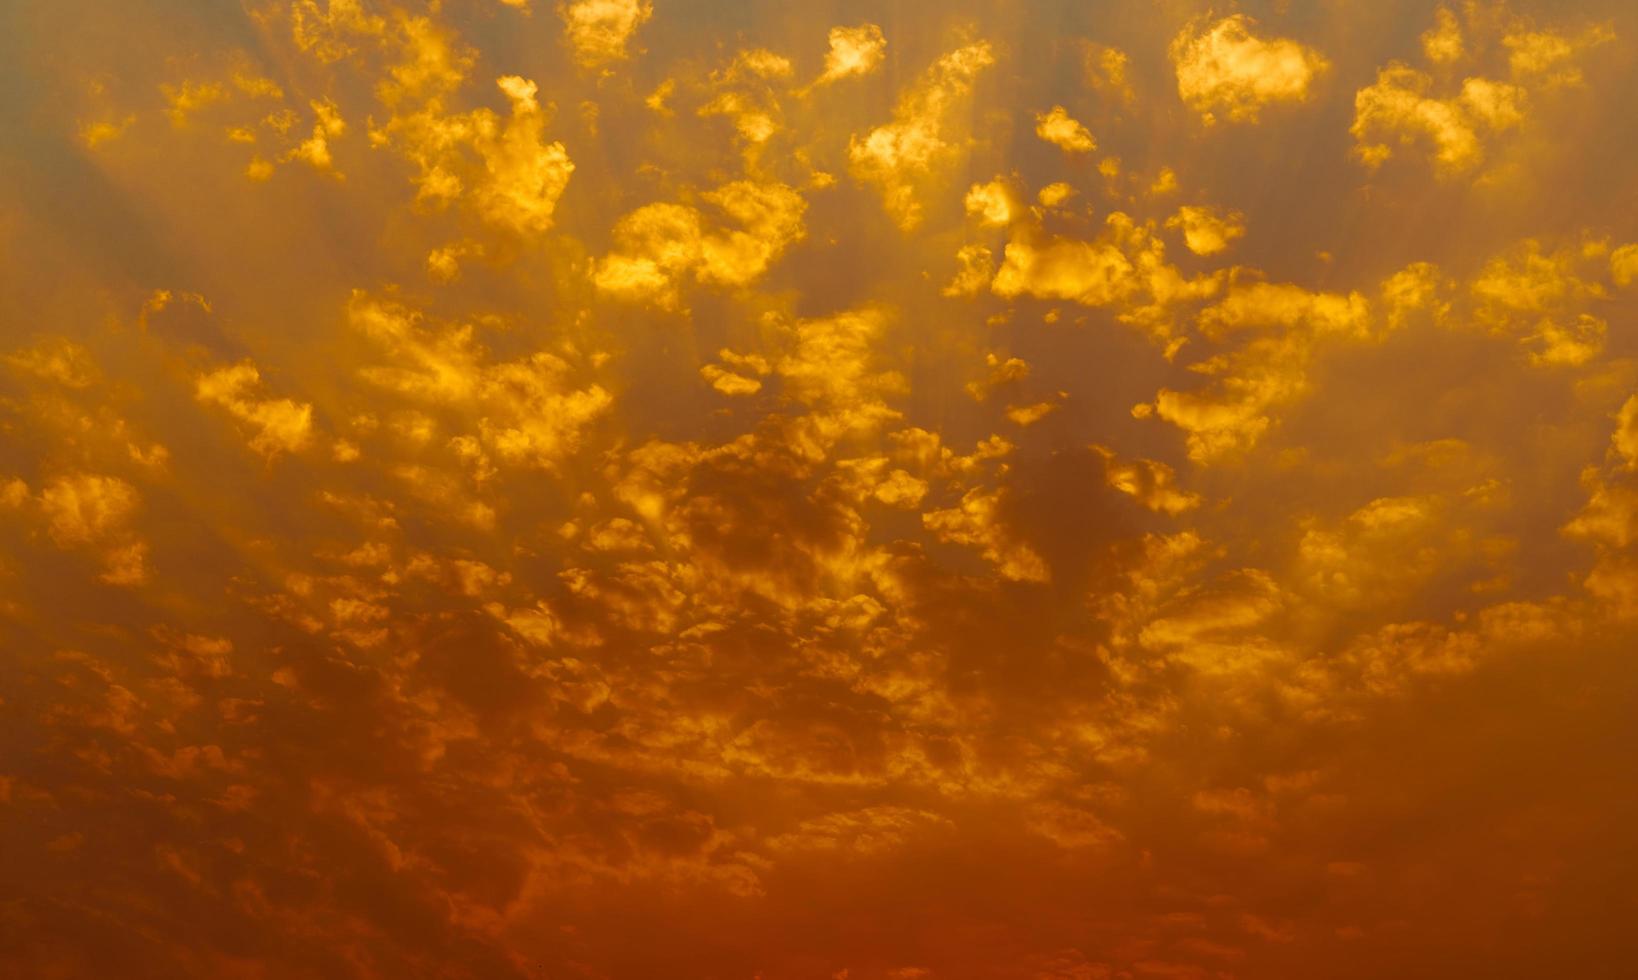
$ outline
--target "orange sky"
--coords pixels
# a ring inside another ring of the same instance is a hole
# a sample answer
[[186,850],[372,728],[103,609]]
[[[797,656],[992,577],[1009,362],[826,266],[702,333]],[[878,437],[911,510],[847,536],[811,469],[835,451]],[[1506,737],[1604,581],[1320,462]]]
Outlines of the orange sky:
[[763,0],[88,0],[0,7],[0,978],[1280,979],[1632,977],[1638,805],[1638,7],[1616,0],[1508,0],[767,2]]

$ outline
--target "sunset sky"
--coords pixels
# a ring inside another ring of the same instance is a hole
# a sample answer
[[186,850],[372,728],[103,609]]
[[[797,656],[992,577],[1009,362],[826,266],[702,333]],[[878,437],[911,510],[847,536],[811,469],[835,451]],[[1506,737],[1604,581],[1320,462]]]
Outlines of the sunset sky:
[[12,0],[0,4],[0,978],[568,980],[1295,980],[1623,978],[1638,975],[1638,11],[1630,0],[815,0]]

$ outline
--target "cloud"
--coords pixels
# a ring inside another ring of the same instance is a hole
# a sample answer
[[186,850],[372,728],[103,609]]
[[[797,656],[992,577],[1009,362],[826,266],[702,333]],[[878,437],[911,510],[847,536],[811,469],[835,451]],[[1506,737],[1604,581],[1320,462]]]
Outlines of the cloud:
[[271,459],[282,453],[298,452],[308,447],[313,439],[312,405],[285,398],[259,398],[257,392],[261,385],[260,373],[253,363],[246,361],[199,375],[195,385],[195,397],[202,403],[220,407],[251,429],[250,448]]
[[665,308],[676,309],[682,301],[681,288],[689,279],[706,285],[743,286],[762,276],[790,245],[802,239],[805,201],[794,189],[784,185],[735,181],[700,196],[726,219],[718,223],[690,204],[661,203],[646,205],[620,218],[613,230],[615,250],[596,262],[591,278],[599,290],[624,299],[650,302]]
[[1043,140],[1053,144],[1070,153],[1087,153],[1096,149],[1096,143],[1091,134],[1083,124],[1069,116],[1064,107],[1060,105],[1036,116],[1036,135]]
[[964,205],[968,215],[976,217],[983,226],[1004,227],[1011,223],[1016,205],[1011,190],[998,178],[984,184],[974,184],[964,199]]
[[1110,213],[1095,237],[1089,239],[1048,233],[1035,214],[1011,227],[1001,264],[989,286],[994,295],[1006,298],[1026,296],[1049,300],[1069,300],[1085,306],[1113,308],[1121,321],[1134,325],[1175,350],[1172,325],[1179,307],[1208,298],[1219,290],[1221,275],[1213,273],[1186,279],[1167,261],[1153,221],[1140,224],[1122,211]]
[[[1533,98],[1552,89],[1578,86],[1583,78],[1574,60],[1584,51],[1610,39],[1607,27],[1593,27],[1576,39],[1553,31],[1528,30],[1522,20],[1504,18],[1501,30],[1471,7],[1467,8],[1468,33],[1482,36],[1464,38],[1463,26],[1456,15],[1443,6],[1436,11],[1436,24],[1422,36],[1423,53],[1433,70],[1424,71],[1396,62],[1379,69],[1375,84],[1359,89],[1355,97],[1355,116],[1351,131],[1356,141],[1355,154],[1368,168],[1375,170],[1397,154],[1424,149],[1430,155],[1435,174],[1447,180],[1477,172],[1503,140],[1531,123]],[[1508,52],[1506,79],[1477,75],[1478,53],[1499,34],[1500,46]],[[1463,72],[1458,84],[1451,70],[1461,65],[1474,74]]]
[[477,204],[479,213],[492,223],[525,234],[537,234],[550,229],[557,201],[563,193],[575,168],[562,144],[543,142],[544,118],[536,98],[537,85],[518,76],[504,76],[496,83],[512,103],[512,116],[502,130],[490,137],[480,125],[478,146],[488,177],[480,186]]
[[922,516],[923,525],[943,542],[977,548],[984,558],[995,566],[1000,575],[1006,579],[1027,582],[1044,582],[1049,580],[1050,574],[1045,562],[1029,545],[1017,539],[1001,518],[1002,493],[973,489],[963,496],[958,505],[950,508],[927,511]]
[[1211,208],[1199,206],[1183,206],[1175,216],[1167,221],[1167,227],[1181,229],[1187,248],[1196,255],[1207,256],[1219,253],[1227,249],[1231,243],[1245,234],[1243,215],[1238,212],[1221,215]]
[[100,373],[91,354],[84,346],[59,336],[40,337],[31,347],[20,348],[5,356],[4,361],[15,370],[74,389],[86,389],[100,379]]
[[878,25],[867,23],[852,27],[839,26],[831,28],[828,35],[829,47],[822,72],[813,85],[825,85],[844,78],[868,74],[874,71],[884,59],[887,44],[884,34]]
[[1257,443],[1273,422],[1271,410],[1296,399],[1307,391],[1307,367],[1315,345],[1323,340],[1362,340],[1371,336],[1370,305],[1361,294],[1316,293],[1291,284],[1256,283],[1233,288],[1216,304],[1200,312],[1199,328],[1207,339],[1224,340],[1249,331],[1255,335],[1243,347],[1196,362],[1190,370],[1214,380],[1207,387],[1190,391],[1161,390],[1155,398],[1154,413],[1186,431],[1189,456],[1198,462],[1207,462],[1248,449]]
[[978,41],[941,56],[913,85],[901,94],[891,122],[849,139],[848,154],[852,174],[858,179],[880,187],[888,213],[900,227],[908,231],[919,225],[925,209],[919,194],[959,152],[964,128],[959,126],[958,113],[980,73],[995,62],[989,43]]
[[[448,442],[456,464],[484,469],[490,452],[502,463],[530,468],[555,469],[578,449],[584,430],[611,408],[613,396],[599,384],[586,382],[564,354],[538,349],[509,360],[491,360],[476,342],[470,325],[428,323],[424,314],[402,304],[356,291],[348,302],[347,317],[352,328],[375,343],[388,358],[387,363],[362,366],[357,373],[363,380],[414,403],[465,409],[465,429]],[[447,501],[487,524],[487,505],[463,500],[452,484],[440,484],[427,469],[416,467],[401,472],[421,482],[432,499]]]
[[65,547],[97,542],[125,526],[137,509],[140,499],[134,487],[123,479],[96,474],[79,473],[58,477],[45,486],[39,494],[39,504],[53,542]]
[[574,0],[559,6],[559,13],[564,22],[564,36],[577,63],[584,67],[602,69],[629,58],[628,45],[638,29],[653,16],[652,4],[644,0]]
[[1264,107],[1281,103],[1299,103],[1308,100],[1314,80],[1329,68],[1329,62],[1320,53],[1289,38],[1264,39],[1251,32],[1256,22],[1237,13],[1210,24],[1193,23],[1178,34],[1170,46],[1170,56],[1175,66],[1179,97],[1208,124],[1217,121],[1219,113],[1232,122],[1257,122]]
[[[1395,143],[1404,148],[1424,141],[1430,145],[1435,169],[1444,176],[1463,174],[1484,161],[1484,136],[1514,128],[1524,120],[1521,104],[1522,91],[1519,87],[1478,78],[1467,79],[1460,93],[1443,100],[1427,96],[1434,82],[1430,75],[1400,65],[1381,69],[1376,83],[1357,92],[1352,130],[1360,159],[1371,167],[1379,166],[1394,154]],[[1396,143],[1379,141],[1383,136],[1392,138]]]

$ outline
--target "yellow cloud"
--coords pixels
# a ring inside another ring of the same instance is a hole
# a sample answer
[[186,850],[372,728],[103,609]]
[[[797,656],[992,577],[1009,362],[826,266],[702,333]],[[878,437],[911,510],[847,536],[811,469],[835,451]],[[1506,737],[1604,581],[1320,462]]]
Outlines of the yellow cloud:
[[1616,416],[1617,425],[1615,433],[1612,438],[1612,445],[1627,469],[1638,469],[1638,394],[1625,401]]
[[942,291],[943,295],[952,297],[976,295],[988,289],[995,272],[993,254],[987,246],[969,244],[959,248],[956,258],[958,269],[954,277]]
[[1005,417],[1013,423],[1022,427],[1027,427],[1041,420],[1051,413],[1056,407],[1052,402],[1041,402],[1033,404],[1008,407],[1004,413]]
[[923,525],[943,542],[978,548],[986,560],[994,564],[1003,577],[1012,580],[1030,582],[1046,582],[1050,577],[1047,566],[1038,554],[1026,544],[1018,540],[1002,521],[1000,511],[1003,497],[999,491],[988,492],[975,488],[967,493],[956,507],[926,512],[922,516]]
[[574,168],[562,144],[543,142],[544,116],[536,99],[537,85],[518,76],[504,76],[496,83],[512,103],[512,116],[497,134],[484,118],[479,122],[477,143],[488,177],[481,183],[477,201],[478,212],[494,224],[525,234],[537,234],[550,229],[557,201],[564,192]]
[[1202,501],[1200,495],[1182,490],[1178,487],[1175,470],[1166,464],[1148,459],[1119,459],[1114,451],[1102,446],[1092,446],[1094,450],[1105,460],[1105,479],[1109,486],[1131,497],[1147,509],[1175,516],[1197,507]]
[[[1375,83],[1356,92],[1355,119],[1351,129],[1356,141],[1355,155],[1373,170],[1399,152],[1425,145],[1430,150],[1436,174],[1447,179],[1474,171],[1483,164],[1501,135],[1520,129],[1528,120],[1531,95],[1548,89],[1580,85],[1583,75],[1574,60],[1584,51],[1613,37],[1605,27],[1593,27],[1576,39],[1553,31],[1529,30],[1521,20],[1503,18],[1513,25],[1501,38],[1501,45],[1509,52],[1507,81],[1466,73],[1459,81],[1436,81],[1435,75],[1395,62],[1380,69]],[[1424,54],[1440,78],[1447,78],[1456,66],[1475,61],[1456,15],[1445,7],[1436,12],[1436,24],[1422,36]],[[1470,5],[1466,11],[1471,27],[1494,38],[1495,24]]]
[[1638,244],[1628,244],[1616,249],[1611,253],[1610,260],[1611,273],[1613,281],[1617,286],[1626,287],[1638,280]]
[[995,62],[989,43],[980,41],[950,52],[936,61],[915,84],[901,95],[892,121],[870,131],[862,138],[856,135],[849,140],[849,161],[855,178],[880,186],[887,210],[899,226],[908,231],[920,223],[924,208],[918,192],[957,151],[957,114],[980,72]]
[[125,527],[135,513],[141,499],[132,484],[116,477],[85,473],[77,473],[56,478],[42,489],[39,495],[39,504],[52,540],[65,547],[96,542]]
[[1582,268],[1602,256],[1602,244],[1592,248],[1567,246],[1545,253],[1539,241],[1530,239],[1488,261],[1468,287],[1474,303],[1473,319],[1494,334],[1515,336],[1533,364],[1574,366],[1586,363],[1602,352],[1607,329],[1606,320],[1585,310],[1592,300],[1601,299],[1606,293],[1602,283],[1583,277]]
[[[37,502],[51,540],[60,548],[93,547],[100,550],[103,569],[98,580],[117,586],[137,586],[147,581],[150,571],[147,564],[148,544],[136,535],[133,525],[142,498],[130,483],[120,478],[90,473],[73,473],[54,479],[41,490]],[[20,503],[28,488],[19,481],[14,481],[8,488],[0,488],[0,503],[16,496]]]
[[1037,114],[1035,132],[1038,137],[1071,153],[1088,153],[1096,149],[1096,143],[1091,134],[1083,124],[1069,116],[1064,107],[1058,104],[1046,113]]
[[1191,370],[1214,380],[1207,388],[1186,393],[1162,388],[1154,404],[1155,414],[1186,431],[1189,456],[1197,462],[1207,462],[1248,449],[1259,441],[1272,422],[1271,409],[1300,397],[1307,389],[1307,369],[1314,345],[1325,338],[1362,340],[1370,336],[1369,304],[1361,294],[1314,293],[1292,284],[1257,283],[1232,289],[1220,302],[1200,312],[1199,329],[1207,338],[1221,341],[1251,330],[1255,337],[1241,348],[1192,364]]
[[[1492,559],[1504,557],[1511,551],[1511,542],[1498,537],[1479,538],[1472,521],[1477,510],[1495,503],[1499,488],[1487,483],[1455,495],[1426,495],[1376,498],[1334,525],[1310,527],[1297,544],[1297,572],[1318,604],[1342,608],[1357,608],[1401,600],[1417,591],[1437,572],[1477,560],[1479,572],[1491,572]],[[1494,582],[1493,573],[1483,577]]]
[[828,35],[829,48],[822,73],[814,84],[823,85],[848,77],[867,74],[875,70],[884,59],[887,42],[881,28],[874,24],[867,23],[854,27],[833,26]]
[[559,13],[565,23],[565,38],[577,62],[587,68],[604,68],[628,58],[628,44],[639,28],[651,18],[653,10],[648,0],[574,0],[559,6]]
[[1041,298],[1069,300],[1091,306],[1106,306],[1129,297],[1138,287],[1133,263],[1113,240],[1086,241],[1063,238],[1050,238],[1038,243],[1020,238],[1005,245],[1003,263],[990,288],[999,296],[1010,297],[1026,294]]
[[1087,43],[1083,53],[1083,67],[1086,80],[1092,89],[1121,104],[1130,104],[1136,100],[1136,94],[1129,81],[1130,57],[1123,51],[1114,47],[1099,44]]
[[1064,182],[1055,182],[1045,186],[1038,192],[1037,199],[1044,207],[1057,207],[1061,205],[1076,193],[1072,186]]
[[1011,190],[998,178],[983,184],[974,184],[964,199],[964,205],[968,215],[976,217],[983,226],[1002,227],[1010,223],[1015,205]]
[[282,453],[300,452],[312,442],[312,405],[288,399],[259,398],[255,395],[261,384],[260,372],[251,362],[246,361],[201,375],[196,379],[195,396],[200,402],[220,406],[253,430],[249,447],[270,459]]
[[1026,379],[1030,373],[1029,365],[1022,359],[1014,357],[1003,359],[993,352],[986,355],[986,364],[990,370],[984,380],[967,383],[966,391],[978,401],[984,401],[995,388]]
[[47,336],[40,339],[33,346],[19,349],[5,356],[4,361],[15,370],[74,389],[86,389],[99,379],[100,373],[89,351],[83,346],[61,336]]
[[1401,65],[1381,69],[1376,82],[1355,94],[1355,118],[1350,131],[1357,141],[1356,154],[1370,167],[1379,166],[1394,154],[1396,146],[1403,149],[1424,141],[1430,145],[1437,173],[1451,177],[1473,169],[1484,160],[1483,135],[1514,128],[1524,120],[1520,104],[1523,92],[1515,86],[1474,78],[1467,79],[1460,93],[1444,100],[1428,96],[1434,80],[1427,74]]
[[[510,360],[490,363],[467,325],[429,326],[421,314],[405,306],[356,292],[349,303],[348,318],[353,328],[380,345],[393,363],[360,368],[360,377],[382,388],[414,401],[467,408],[472,430],[462,434],[506,463],[533,468],[552,469],[578,449],[584,429],[610,409],[614,398],[600,384],[577,382],[575,368],[561,355],[541,349]],[[483,464],[481,453],[466,452],[465,464]],[[416,479],[426,484],[427,472],[418,469]],[[473,503],[461,503],[462,508],[476,514]],[[455,498],[452,488],[439,497]]]
[[1175,216],[1167,221],[1167,228],[1181,228],[1187,248],[1196,255],[1207,256],[1224,251],[1231,243],[1244,235],[1245,229],[1242,213],[1234,212],[1224,215],[1209,207],[1195,206],[1183,206]]
[[369,5],[363,0],[329,0],[321,5],[320,0],[295,0],[290,7],[292,37],[298,48],[312,54],[325,62],[336,62],[352,54],[356,49],[355,38],[382,35],[387,27],[386,18],[366,11]]
[[748,168],[757,160],[757,153],[782,127],[778,90],[794,70],[788,58],[763,48],[741,50],[726,68],[711,72],[708,82],[718,93],[697,111],[701,117],[724,116],[733,120],[738,137],[745,143]]
[[591,277],[599,290],[624,299],[651,302],[666,308],[676,308],[681,302],[680,287],[689,279],[708,285],[743,286],[759,278],[788,247],[802,238],[806,203],[796,191],[784,185],[734,181],[701,196],[729,221],[714,227],[703,213],[690,205],[667,203],[648,204],[619,219],[613,231],[615,250],[595,263]]
[[1448,64],[1461,60],[1465,53],[1461,25],[1456,15],[1449,8],[1441,7],[1436,12],[1436,25],[1420,36],[1424,53],[1428,61],[1438,64]]
[[1330,66],[1318,52],[1288,38],[1261,39],[1250,31],[1256,22],[1237,13],[1209,25],[1191,24],[1172,41],[1170,55],[1176,69],[1179,96],[1208,123],[1216,121],[1219,112],[1235,122],[1255,122],[1265,106],[1277,103],[1299,103],[1307,100],[1315,78]]

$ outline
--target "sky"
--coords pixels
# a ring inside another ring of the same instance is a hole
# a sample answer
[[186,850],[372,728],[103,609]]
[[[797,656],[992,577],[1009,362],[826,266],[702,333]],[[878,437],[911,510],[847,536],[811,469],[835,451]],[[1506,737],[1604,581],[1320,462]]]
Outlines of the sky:
[[25,0],[0,10],[0,977],[867,980],[1187,980],[1628,977],[1637,972],[1638,769],[1638,7],[1618,0],[1152,0],[559,0]]

